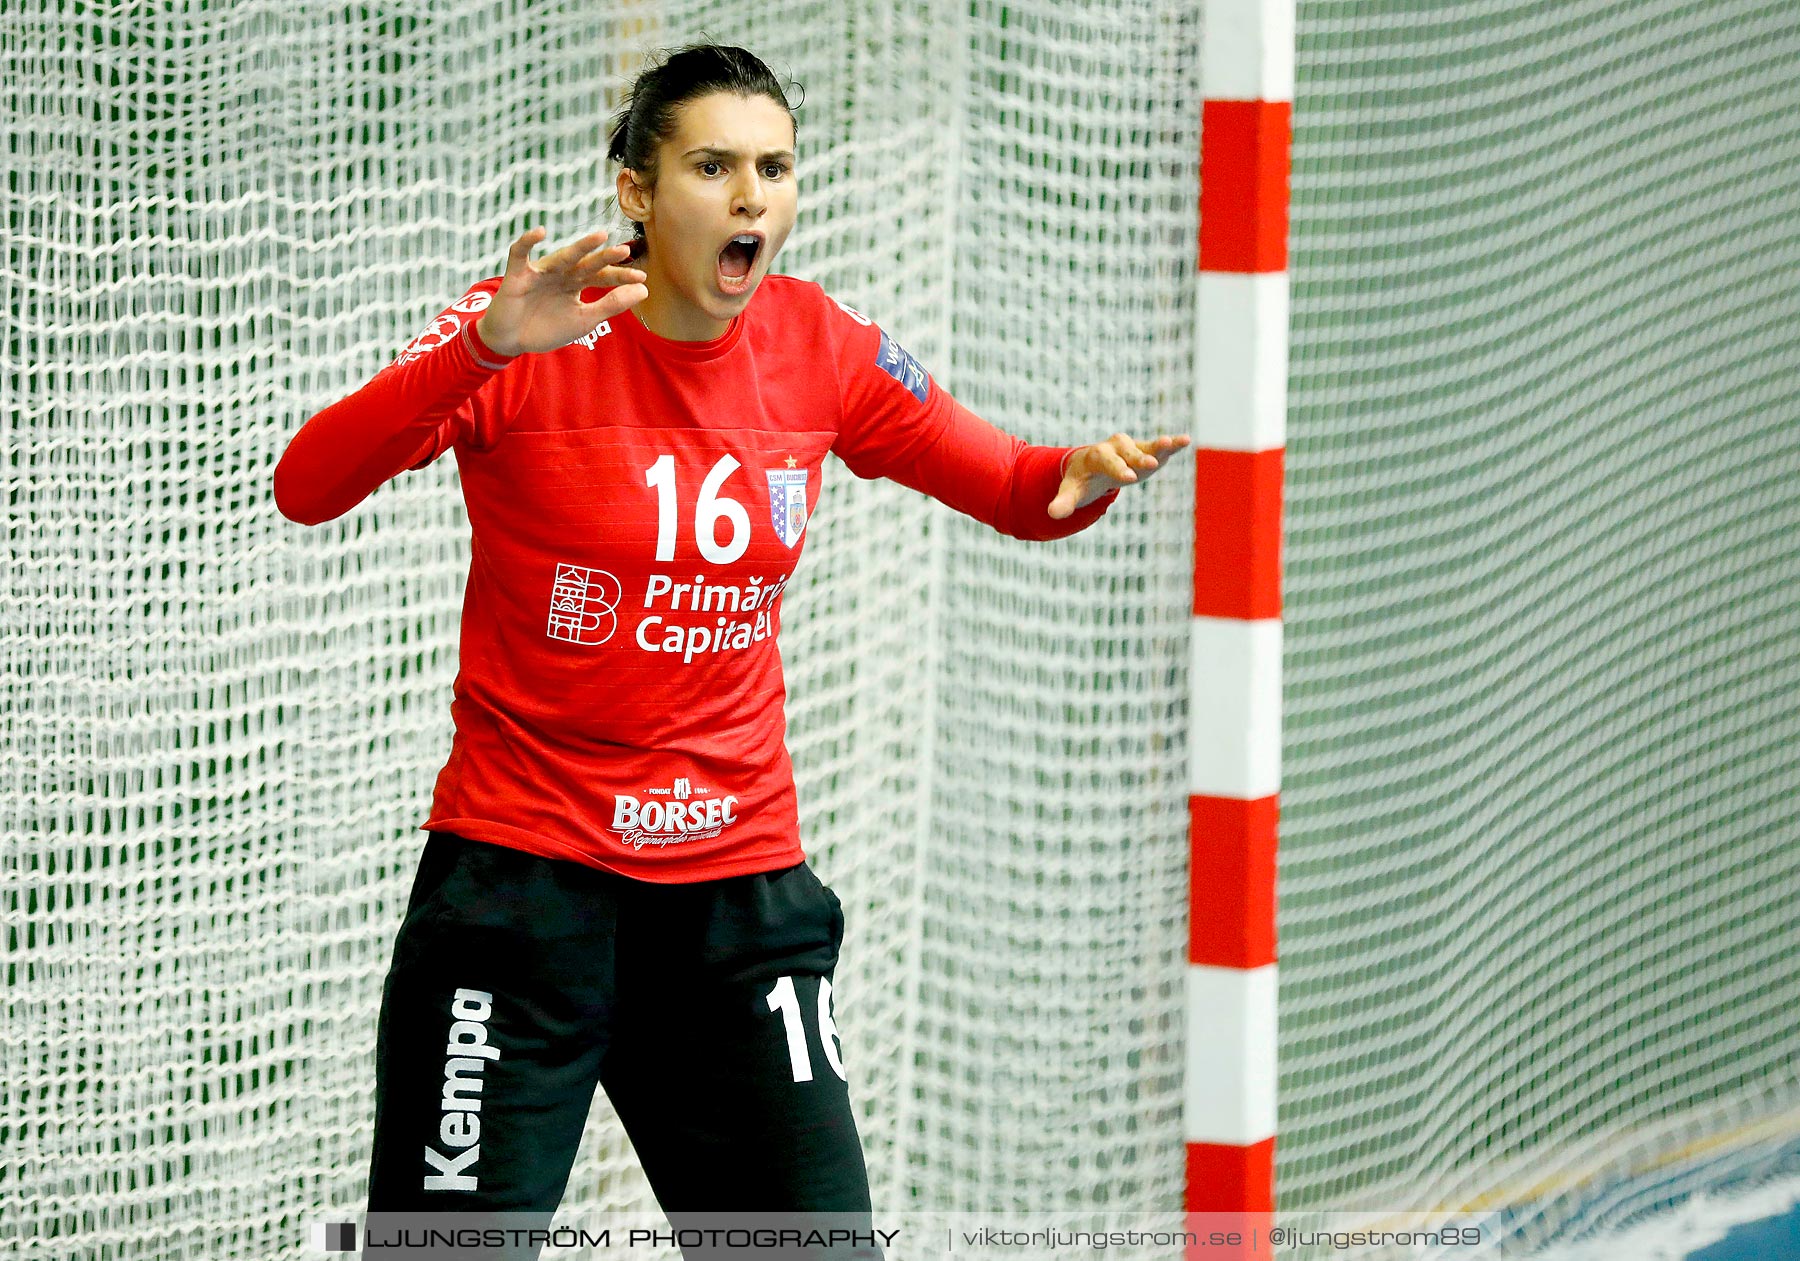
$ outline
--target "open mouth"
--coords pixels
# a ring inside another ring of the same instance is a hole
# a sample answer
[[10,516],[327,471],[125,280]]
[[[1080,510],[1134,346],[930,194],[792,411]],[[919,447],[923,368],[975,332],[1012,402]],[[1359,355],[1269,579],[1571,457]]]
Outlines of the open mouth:
[[721,249],[718,259],[719,286],[728,293],[743,292],[748,286],[748,281],[763,242],[759,234],[745,233],[733,237]]

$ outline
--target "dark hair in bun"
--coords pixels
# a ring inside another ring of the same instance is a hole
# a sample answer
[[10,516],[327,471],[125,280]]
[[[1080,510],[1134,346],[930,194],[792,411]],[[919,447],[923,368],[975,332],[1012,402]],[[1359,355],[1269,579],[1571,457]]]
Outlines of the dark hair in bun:
[[[718,91],[748,96],[764,95],[786,109],[798,135],[795,106],[789,103],[783,87],[763,61],[742,47],[703,43],[686,45],[641,71],[613,123],[608,157],[637,173],[641,182],[653,188],[657,177],[657,155],[660,145],[675,132],[678,107],[689,101]],[[636,224],[636,239],[644,235],[642,222]]]

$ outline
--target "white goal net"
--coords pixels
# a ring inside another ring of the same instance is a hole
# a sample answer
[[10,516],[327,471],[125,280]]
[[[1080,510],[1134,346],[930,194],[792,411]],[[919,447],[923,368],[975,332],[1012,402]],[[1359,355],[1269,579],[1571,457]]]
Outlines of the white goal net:
[[[1189,427],[1198,23],[1177,4],[1008,5],[269,2],[188,5],[8,3],[0,20],[10,158],[6,469],[11,502],[4,787],[8,937],[0,1238],[49,1253],[138,1258],[299,1256],[302,1222],[323,1205],[360,1208],[370,1140],[375,1014],[435,775],[445,756],[468,533],[452,456],[395,480],[338,521],[303,529],[275,511],[270,472],[300,422],[363,382],[536,222],[565,243],[604,220],[613,186],[607,125],[644,52],[704,37],[747,46],[800,86],[801,219],[779,264],[881,320],[966,406],[1033,442],[1070,443]],[[1047,546],[1007,540],[892,483],[861,483],[833,459],[805,562],[786,595],[783,642],[805,848],[849,909],[837,1011],[879,1205],[1180,1207],[1185,820],[1181,727],[1188,489],[1172,476],[1112,508],[1103,529]],[[654,1201],[602,1094],[564,1201],[568,1209],[653,1209]]]
[[1800,6],[1751,0],[1587,0],[1420,6],[1405,0],[1326,0],[1299,6],[1284,684],[1278,1196],[1288,1206],[1512,1206],[1526,1240],[1628,1225],[1700,1188],[1800,1171],[1800,214]]

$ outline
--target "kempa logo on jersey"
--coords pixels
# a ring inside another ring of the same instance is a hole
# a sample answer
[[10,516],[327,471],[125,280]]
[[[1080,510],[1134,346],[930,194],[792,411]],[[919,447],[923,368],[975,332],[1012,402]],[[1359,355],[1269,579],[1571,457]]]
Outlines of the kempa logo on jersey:
[[[625,794],[616,795],[613,830],[618,833],[621,843],[640,850],[647,845],[661,846],[695,840],[717,838],[726,826],[737,821],[735,809],[738,799],[733,795],[687,800],[692,795],[710,793],[710,788],[695,789],[688,777],[677,777],[670,788],[644,789],[647,801]],[[657,800],[656,796],[670,796],[677,799],[668,801]]]
[[600,339],[610,334],[610,322],[602,321],[594,330],[573,342],[572,345],[579,345],[592,349]]
[[487,1022],[492,1016],[493,993],[460,988],[455,991],[450,1009],[453,1020],[446,1045],[439,1142],[461,1155],[448,1155],[428,1145],[424,1149],[425,1162],[438,1172],[424,1176],[424,1190],[477,1190],[478,1178],[467,1170],[479,1160],[480,1116],[483,1075],[487,1062],[500,1057],[500,1049],[488,1042]]
[[450,307],[448,312],[436,318],[432,325],[406,346],[395,359],[393,366],[402,366],[455,339],[462,326],[461,316],[480,314],[491,304],[491,295],[485,292],[477,292],[466,296]]

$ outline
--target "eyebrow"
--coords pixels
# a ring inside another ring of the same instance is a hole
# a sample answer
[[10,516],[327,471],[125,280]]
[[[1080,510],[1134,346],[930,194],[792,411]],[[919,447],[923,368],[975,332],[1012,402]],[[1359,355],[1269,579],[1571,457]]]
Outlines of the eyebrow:
[[[735,158],[741,155],[738,152],[714,146],[705,146],[689,150],[681,156],[685,159],[698,155],[704,155],[716,158]],[[762,153],[761,159],[783,159],[790,162],[795,161],[795,154],[790,150],[783,149]]]

